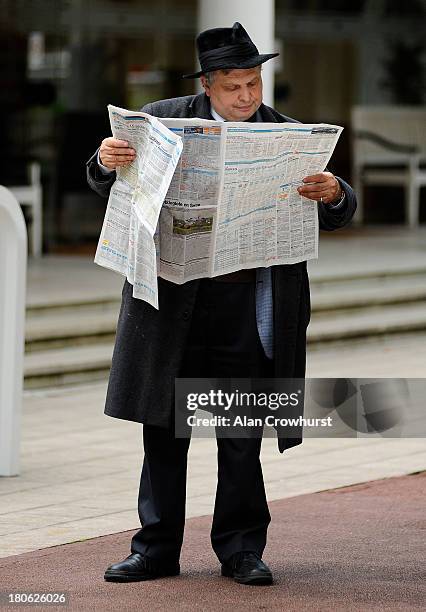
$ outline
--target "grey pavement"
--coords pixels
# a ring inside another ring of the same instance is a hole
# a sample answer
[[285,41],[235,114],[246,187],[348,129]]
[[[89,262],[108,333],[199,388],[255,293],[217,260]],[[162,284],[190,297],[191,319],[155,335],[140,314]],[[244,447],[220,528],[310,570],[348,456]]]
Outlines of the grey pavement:
[[309,272],[312,279],[339,277],[353,277],[380,272],[391,274],[396,271],[424,270],[426,266],[426,225],[411,230],[407,227],[395,226],[371,226],[363,228],[352,228],[330,232],[320,232],[319,255],[318,260],[313,260],[308,263]]
[[[136,507],[140,470],[143,456],[140,425],[113,419],[102,414],[106,386],[104,382],[77,387],[27,391],[24,396],[21,475],[16,478],[0,478],[0,556],[4,557],[51,546],[137,528],[139,524]],[[382,478],[426,470],[426,441],[422,439],[365,438],[361,439],[306,439],[302,445],[280,455],[273,437],[263,440],[262,459],[268,499],[275,500]],[[342,235],[328,235],[321,241],[320,260],[309,264],[312,278],[331,278],[348,274],[355,277],[367,271],[418,270],[426,268],[425,227],[413,232],[391,228],[377,228],[359,232],[352,230]],[[425,377],[426,332],[412,334],[395,334],[377,339],[318,344],[309,349],[307,375],[313,377]],[[122,278],[92,264],[88,258],[49,258],[30,263],[28,278],[28,304],[58,303],[120,296]],[[216,475],[215,440],[193,439],[190,447],[187,517],[212,514]]]
[[[351,277],[368,273],[415,270],[426,270],[426,226],[421,226],[414,230],[399,226],[374,226],[371,227],[320,233],[319,258],[308,263],[310,275],[313,280],[337,277]],[[123,282],[119,275],[93,263],[93,258],[85,256],[72,256],[46,256],[39,260],[30,259],[28,273],[27,305],[32,306],[48,303],[61,303],[74,300],[78,301],[119,296]]]
[[35,307],[47,304],[77,303],[99,299],[110,299],[120,296],[123,280],[121,276],[111,271],[101,267],[93,263],[93,257],[81,256],[45,256],[40,259],[30,259],[27,276],[27,307]]
[[[139,524],[136,508],[138,483],[142,459],[141,425],[111,418],[103,415],[105,383],[76,388],[26,392],[24,402],[22,454],[22,469],[20,477],[0,479],[0,557],[60,544],[136,528]],[[279,454],[274,437],[263,440],[262,460],[268,500],[280,499],[386,477],[408,474],[426,469],[426,440],[420,439],[363,438],[321,439],[306,439],[301,446]],[[370,347],[360,344],[357,348],[341,346],[339,350],[311,351],[308,360],[309,376],[414,377],[420,374],[418,349],[426,346],[425,338],[395,337]],[[189,461],[187,517],[199,516],[212,513],[216,478],[215,440],[195,438],[191,442]],[[384,347],[392,357],[391,363],[382,359]]]

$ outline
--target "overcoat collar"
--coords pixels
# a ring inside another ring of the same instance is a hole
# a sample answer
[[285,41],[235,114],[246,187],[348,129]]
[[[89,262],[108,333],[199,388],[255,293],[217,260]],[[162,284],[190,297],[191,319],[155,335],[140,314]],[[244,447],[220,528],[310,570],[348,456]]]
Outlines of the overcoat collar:
[[210,112],[210,101],[208,97],[205,93],[200,93],[194,97],[189,106],[191,113],[194,118],[208,119],[212,119]]

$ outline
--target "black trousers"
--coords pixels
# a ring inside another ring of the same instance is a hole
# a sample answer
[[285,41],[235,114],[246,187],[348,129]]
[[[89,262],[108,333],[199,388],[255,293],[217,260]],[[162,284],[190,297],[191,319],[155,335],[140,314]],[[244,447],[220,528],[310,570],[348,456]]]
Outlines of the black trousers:
[[[257,332],[255,302],[255,282],[220,282],[209,279],[202,279],[200,286],[180,376],[185,377],[272,377],[272,362],[265,355]],[[138,508],[142,528],[132,538],[131,551],[140,553],[159,561],[178,561],[184,533],[186,489],[187,457],[190,439],[174,438],[174,426],[167,429],[144,424],[143,435],[145,453],[139,489]],[[270,519],[260,461],[261,437],[233,438],[217,438],[218,478],[211,534],[212,547],[221,563],[237,552],[248,549],[262,555],[266,542],[267,530]]]

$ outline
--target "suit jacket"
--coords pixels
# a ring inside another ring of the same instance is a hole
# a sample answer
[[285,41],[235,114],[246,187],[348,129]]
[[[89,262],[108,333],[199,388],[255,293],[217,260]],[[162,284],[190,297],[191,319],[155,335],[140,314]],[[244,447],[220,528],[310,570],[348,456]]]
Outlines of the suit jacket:
[[[104,414],[122,419],[164,427],[171,426],[174,404],[174,379],[178,377],[200,280],[195,280],[179,285],[158,278],[159,311],[140,299],[133,298],[131,285],[125,280],[122,292],[122,299]],[[310,292],[306,261],[295,264],[272,266],[273,315],[274,333],[274,376],[281,378],[304,378],[306,358],[306,330],[310,320]],[[142,110],[156,117],[195,118],[211,119],[209,98],[204,94],[174,98],[147,104]],[[319,225],[321,229],[331,231],[345,226],[351,219],[356,209],[356,197],[351,187],[342,179],[337,177],[346,195],[345,204],[337,211],[324,204],[318,204]],[[97,166],[97,151],[87,163],[87,176],[89,185],[103,197],[107,197],[115,178],[115,172],[110,176],[103,175]],[[261,122],[296,122],[262,103],[253,120]],[[302,442],[302,436],[289,438],[278,434],[278,447],[281,452]]]

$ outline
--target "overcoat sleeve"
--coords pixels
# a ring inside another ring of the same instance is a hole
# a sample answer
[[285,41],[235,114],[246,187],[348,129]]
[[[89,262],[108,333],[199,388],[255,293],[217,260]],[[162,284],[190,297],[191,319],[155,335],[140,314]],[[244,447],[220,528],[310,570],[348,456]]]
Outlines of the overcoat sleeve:
[[110,174],[106,175],[102,173],[99,167],[97,159],[99,148],[86,163],[86,172],[88,184],[101,197],[108,198],[111,187],[116,179],[116,173],[115,171]]
[[[343,227],[349,223],[353,216],[356,210],[357,204],[355,192],[349,184],[341,178],[336,176],[336,177],[345,193],[345,199],[341,207],[334,209],[328,205],[323,203],[318,203],[318,209],[319,225],[320,229],[327,231],[332,231]],[[303,435],[301,430],[300,437],[288,438],[280,435],[277,429],[278,447],[281,454],[286,450],[302,443]]]
[[336,176],[336,177],[345,193],[345,199],[342,206],[337,209],[337,210],[324,203],[318,203],[318,209],[319,225],[320,229],[327,231],[332,231],[343,227],[349,223],[353,216],[356,210],[357,204],[355,193],[351,186],[341,178]]

